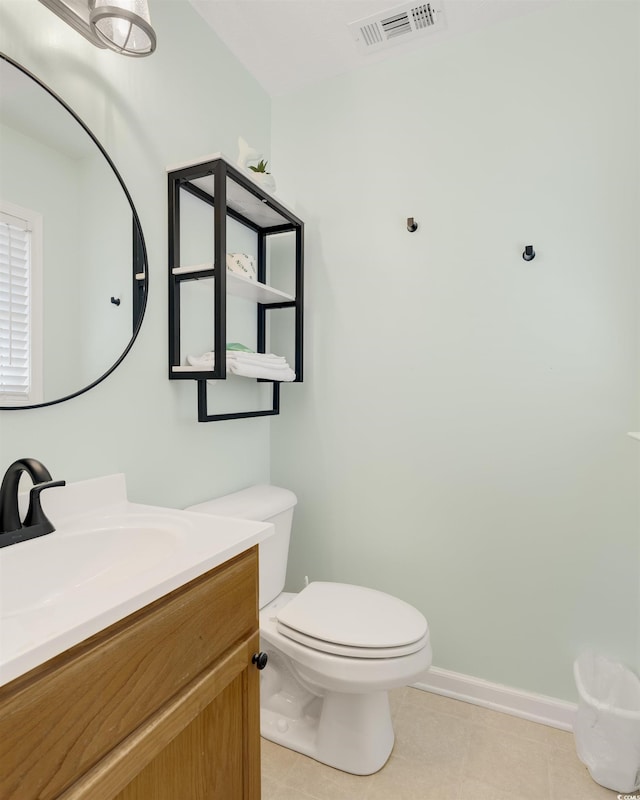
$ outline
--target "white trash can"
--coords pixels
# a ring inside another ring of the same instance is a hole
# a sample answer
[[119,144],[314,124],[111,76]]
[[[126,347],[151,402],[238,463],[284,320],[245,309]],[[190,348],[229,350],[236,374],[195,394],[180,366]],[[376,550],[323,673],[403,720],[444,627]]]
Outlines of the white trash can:
[[574,726],[574,732],[578,757],[585,765],[594,781],[607,788],[622,793],[630,793],[640,789],[640,681],[636,675],[622,665],[587,651],[574,662],[574,675],[579,695],[579,704]]

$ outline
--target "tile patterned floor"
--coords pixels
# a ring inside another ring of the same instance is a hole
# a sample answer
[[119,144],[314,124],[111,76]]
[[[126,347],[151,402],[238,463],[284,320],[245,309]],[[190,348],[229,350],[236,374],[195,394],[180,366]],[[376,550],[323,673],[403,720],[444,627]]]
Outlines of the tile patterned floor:
[[616,800],[617,794],[594,783],[576,756],[572,734],[411,688],[402,688],[391,693],[396,742],[390,759],[382,770],[372,776],[358,777],[341,772],[262,739],[263,800]]

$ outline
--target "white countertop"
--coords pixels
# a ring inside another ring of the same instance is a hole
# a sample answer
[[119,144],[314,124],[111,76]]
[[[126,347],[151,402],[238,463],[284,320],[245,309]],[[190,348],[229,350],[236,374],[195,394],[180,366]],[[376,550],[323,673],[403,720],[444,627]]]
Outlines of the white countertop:
[[42,496],[44,509],[57,530],[39,538],[0,548],[0,685],[4,684],[266,539],[274,532],[272,524],[195,513],[127,502],[124,476],[116,475],[47,490]]

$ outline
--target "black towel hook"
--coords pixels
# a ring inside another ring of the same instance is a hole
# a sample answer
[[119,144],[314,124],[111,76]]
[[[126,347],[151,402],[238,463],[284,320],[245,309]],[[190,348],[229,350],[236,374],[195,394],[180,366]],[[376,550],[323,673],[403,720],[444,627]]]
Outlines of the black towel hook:
[[410,232],[414,232],[417,230],[418,226],[413,217],[409,217],[408,219],[407,217],[407,230]]
[[527,245],[524,250],[522,254],[522,258],[526,261],[532,261],[535,257],[536,254],[532,245]]
[[112,296],[110,300],[111,303],[117,306],[119,306],[121,302],[120,298],[119,298]]

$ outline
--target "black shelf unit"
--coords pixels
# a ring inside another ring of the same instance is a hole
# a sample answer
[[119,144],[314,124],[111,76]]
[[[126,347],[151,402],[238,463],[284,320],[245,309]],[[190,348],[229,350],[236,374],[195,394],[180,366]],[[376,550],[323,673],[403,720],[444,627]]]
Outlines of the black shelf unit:
[[[267,315],[269,311],[285,308],[294,308],[295,353],[294,360],[295,382],[303,381],[303,277],[304,225],[301,220],[221,155],[216,155],[205,161],[175,169],[168,173],[169,285],[169,380],[196,380],[198,385],[198,422],[206,422],[280,414],[280,382],[255,379],[273,384],[271,409],[253,411],[209,414],[207,406],[207,380],[226,380],[226,305],[229,282],[234,293],[256,301],[257,317],[257,352],[266,352]],[[181,368],[180,323],[180,289],[182,282],[214,277],[215,281],[213,310],[214,318],[214,369],[207,371]],[[212,207],[215,232],[213,264],[184,267],[181,263],[180,242],[180,191],[186,191]],[[295,295],[290,296],[272,289],[265,283],[268,239],[271,235],[292,232],[295,236]],[[231,218],[252,230],[257,236],[257,282],[239,279],[226,271],[227,236],[226,232],[227,218]]]

